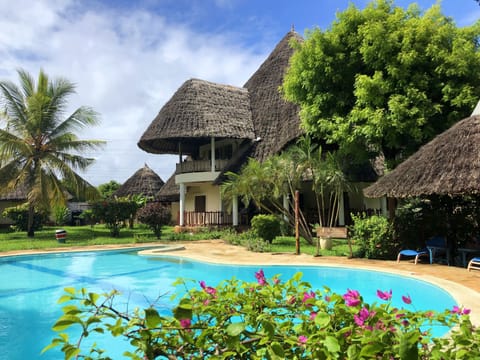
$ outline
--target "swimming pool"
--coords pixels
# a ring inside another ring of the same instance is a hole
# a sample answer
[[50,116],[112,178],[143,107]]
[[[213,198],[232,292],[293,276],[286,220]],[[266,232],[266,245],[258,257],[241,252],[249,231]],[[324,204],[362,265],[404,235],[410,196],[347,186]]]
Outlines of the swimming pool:
[[[260,267],[252,266],[220,265],[193,261],[175,257],[155,257],[137,256],[137,250],[131,250],[92,252],[62,253],[43,255],[0,258],[0,360],[41,359],[60,359],[64,357],[58,350],[51,350],[40,357],[40,353],[56,334],[50,329],[61,314],[61,306],[56,303],[65,287],[86,288],[95,292],[103,292],[118,288],[128,298],[129,306],[146,307],[162,294],[173,293],[176,289],[171,284],[179,277],[206,281],[211,286],[227,278],[235,277],[249,281],[255,281],[254,273]],[[377,301],[376,290],[393,290],[394,306],[403,306],[400,297],[409,293],[417,309],[428,309],[442,311],[456,304],[455,300],[444,290],[426,282],[407,277],[397,276],[381,272],[340,268],[308,266],[262,266],[267,279],[279,273],[284,281],[297,272],[302,272],[304,280],[319,288],[326,284],[335,292],[342,294],[349,288],[358,290],[367,302]],[[108,354],[117,360],[125,350],[118,346],[104,345],[103,340],[99,340],[103,348],[116,348]],[[168,296],[163,296],[159,304],[163,311],[168,311],[171,306]]]

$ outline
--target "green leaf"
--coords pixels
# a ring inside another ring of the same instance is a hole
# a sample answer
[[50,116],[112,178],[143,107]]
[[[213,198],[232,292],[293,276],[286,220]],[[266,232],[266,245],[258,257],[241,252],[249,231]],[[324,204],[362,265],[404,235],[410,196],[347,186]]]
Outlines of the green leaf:
[[340,346],[337,339],[335,337],[331,336],[326,336],[324,343],[323,343],[326,348],[327,348],[329,352],[334,353],[336,353],[340,351]]
[[360,352],[360,357],[371,358],[375,358],[378,353],[383,351],[383,348],[381,344],[377,343],[372,343],[374,344],[368,344],[363,346]]
[[240,335],[245,329],[245,324],[243,323],[232,323],[228,325],[226,331],[229,336],[235,336],[233,337]]
[[270,345],[271,355],[270,353],[272,360],[278,359],[279,360],[285,359],[285,355],[284,350],[281,344],[277,342],[272,342],[271,347]]
[[148,328],[156,328],[158,324],[162,323],[161,322],[161,318],[158,313],[154,308],[147,308],[149,309],[145,309],[145,318],[146,324]]
[[329,314],[322,312],[323,313],[318,313],[315,317],[315,324],[323,328],[329,325],[329,324],[331,320]]
[[82,323],[81,319],[75,316],[64,315],[53,325],[52,329],[55,331],[63,331],[71,326],[71,325],[76,324],[82,324]]
[[400,340],[400,346],[399,351],[400,359],[405,360],[418,359],[418,340],[420,334],[416,331],[412,331],[414,332],[407,333],[402,336]]
[[72,296],[68,295],[64,295],[60,297],[57,302],[59,304],[70,301],[73,299]]

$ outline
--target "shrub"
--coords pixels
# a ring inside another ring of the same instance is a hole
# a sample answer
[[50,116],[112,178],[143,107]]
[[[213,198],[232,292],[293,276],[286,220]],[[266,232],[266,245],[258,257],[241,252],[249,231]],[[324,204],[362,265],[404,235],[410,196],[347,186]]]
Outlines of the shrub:
[[69,221],[70,213],[69,209],[67,207],[63,206],[57,206],[53,207],[53,213],[56,225],[65,225]]
[[105,222],[106,227],[110,229],[110,233],[112,237],[118,237],[120,233],[120,229],[124,226],[125,221],[135,214],[138,208],[136,203],[134,201],[114,199],[112,200],[104,200],[92,203],[92,209],[93,217],[97,220]]
[[281,234],[280,222],[278,218],[273,215],[260,214],[253,217],[251,221],[251,225],[254,232],[261,238],[265,241],[272,243],[274,238]]
[[373,216],[359,215],[357,216],[352,214],[353,225],[350,229],[351,233],[351,239],[359,245],[362,256],[372,259],[390,259],[394,257],[398,249],[398,245],[393,240],[393,233],[391,224],[386,217],[374,215]]
[[[7,208],[3,211],[2,215],[12,220],[14,224],[13,224],[12,228],[16,231],[28,231],[28,204],[24,204],[18,206]],[[34,215],[33,224],[33,231],[41,230],[43,226],[47,219],[46,213],[35,211]]]
[[169,207],[158,202],[152,202],[147,204],[137,212],[137,217],[138,221],[147,225],[153,232],[158,240],[161,237],[162,227],[169,224],[171,220],[171,213]]
[[[267,280],[262,270],[255,272],[256,282],[245,282],[234,278],[222,282],[215,288],[202,281],[193,286],[181,279],[175,283],[188,291],[179,299],[170,316],[153,305],[141,311],[137,309],[129,313],[119,308],[126,306],[123,298],[117,306],[119,293],[115,291],[103,294],[68,288],[58,302],[65,303],[63,314],[52,328],[60,334],[43,351],[59,346],[67,358],[107,358],[96,342],[88,349],[82,349],[84,339],[95,333],[124,337],[134,348],[124,356],[133,359],[376,359],[476,359],[480,357],[480,329],[472,325],[468,309],[455,306],[442,312],[418,311],[408,294],[397,294],[381,289],[377,290],[378,301],[371,304],[365,303],[358,291],[350,289],[343,295],[332,292],[327,288],[315,291],[308,282],[302,281],[300,272],[284,283],[278,276]],[[428,329],[436,326],[446,326],[451,329],[447,336],[435,338]],[[71,327],[80,327],[79,339],[72,339],[63,332]],[[392,306],[393,295],[402,297],[404,305],[399,307]]]

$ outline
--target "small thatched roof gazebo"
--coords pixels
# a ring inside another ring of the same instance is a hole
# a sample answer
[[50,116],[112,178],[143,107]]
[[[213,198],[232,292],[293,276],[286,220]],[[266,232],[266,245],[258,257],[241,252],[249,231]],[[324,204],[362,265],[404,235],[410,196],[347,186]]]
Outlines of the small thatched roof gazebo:
[[480,115],[475,112],[472,116],[462,120],[444,132],[437,136],[389,173],[382,177],[375,183],[364,189],[365,196],[377,198],[384,196],[395,198],[401,198],[428,195],[447,195],[451,196],[480,193]]
[[136,171],[114,194],[114,196],[119,197],[125,197],[135,195],[142,195],[148,197],[155,197],[158,192],[162,187],[164,185],[164,181],[151,169],[145,164],[144,167]]

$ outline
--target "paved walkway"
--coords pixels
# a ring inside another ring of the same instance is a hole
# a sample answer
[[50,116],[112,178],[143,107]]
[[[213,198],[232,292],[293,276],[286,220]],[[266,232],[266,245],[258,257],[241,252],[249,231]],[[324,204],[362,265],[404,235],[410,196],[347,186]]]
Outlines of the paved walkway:
[[[472,310],[471,317],[472,321],[480,327],[480,271],[473,271],[469,272],[464,268],[435,264],[421,263],[415,264],[411,261],[405,260],[401,262],[360,259],[349,259],[345,257],[334,257],[326,256],[316,257],[304,254],[298,255],[291,253],[253,253],[240,246],[233,246],[225,243],[221,240],[204,240],[206,241],[182,242],[175,242],[171,251],[164,249],[158,251],[152,250],[163,246],[158,244],[137,244],[113,246],[71,247],[40,252],[63,251],[104,250],[119,248],[146,246],[151,246],[153,255],[168,255],[184,257],[209,262],[233,264],[264,265],[306,265],[333,266],[365,269],[383,271],[416,278],[436,284],[449,292],[460,305]],[[41,251],[1,252],[0,256],[37,253]]]

